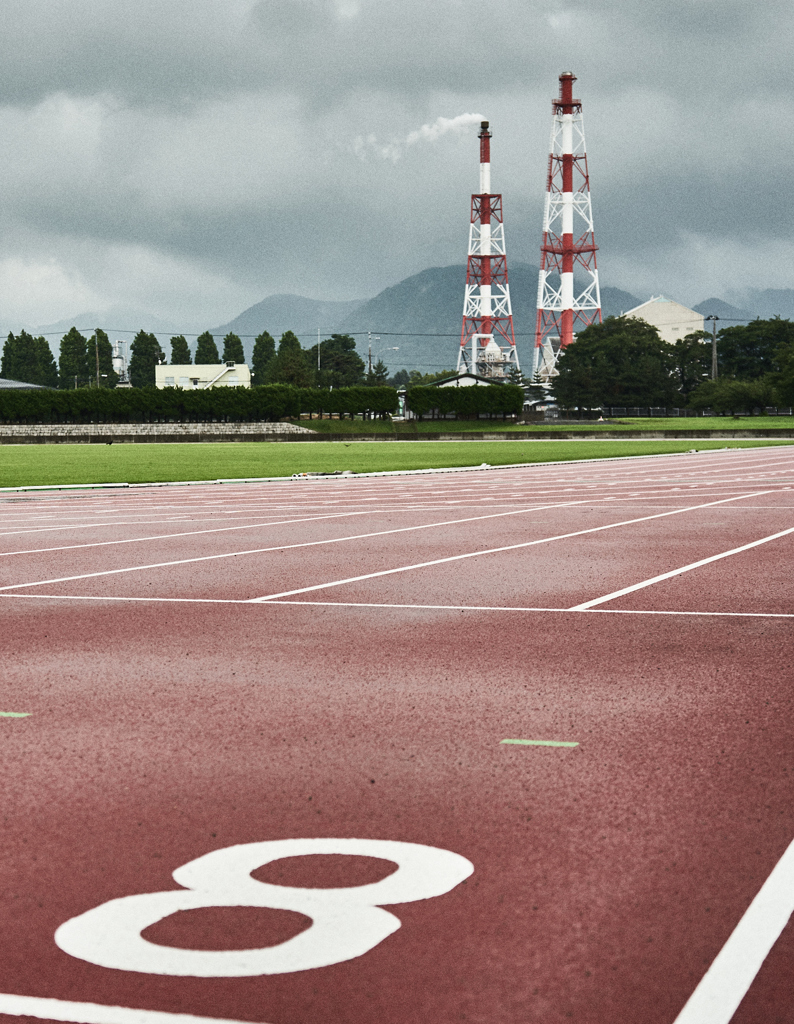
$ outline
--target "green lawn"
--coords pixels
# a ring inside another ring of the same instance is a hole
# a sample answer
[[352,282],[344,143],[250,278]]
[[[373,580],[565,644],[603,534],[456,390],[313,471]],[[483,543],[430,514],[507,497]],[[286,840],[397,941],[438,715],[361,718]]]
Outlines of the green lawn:
[[786,440],[593,440],[427,442],[275,443],[264,442],[84,445],[0,445],[0,486],[19,486],[126,482],[131,483],[249,477],[286,476],[302,472],[369,471],[508,464],[670,453],[696,449],[743,448],[794,443]]
[[519,425],[499,420],[446,420],[401,422],[349,420],[292,420],[302,426],[322,433],[378,434],[383,433],[450,433],[548,430],[568,431],[578,429],[613,431],[660,430],[737,430],[779,428],[794,429],[794,417],[784,416],[715,417],[627,418],[601,423],[592,419],[556,425],[553,421]]

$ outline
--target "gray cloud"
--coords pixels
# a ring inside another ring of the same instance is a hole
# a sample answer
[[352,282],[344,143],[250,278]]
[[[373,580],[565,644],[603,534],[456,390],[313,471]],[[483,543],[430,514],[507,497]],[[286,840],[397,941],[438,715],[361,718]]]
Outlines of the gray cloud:
[[476,188],[476,127],[424,134],[421,128],[480,111],[494,126],[494,184],[505,196],[509,253],[537,262],[550,114],[558,72],[573,67],[583,101],[602,275],[609,283],[639,292],[667,290],[690,302],[731,289],[792,286],[792,211],[786,200],[792,154],[791,10],[787,5],[759,6],[744,0],[668,0],[654,5],[611,0],[592,6],[513,0],[483,5],[469,0],[384,4],[368,0],[155,0],[122,6],[114,0],[6,0],[0,70],[0,190],[0,320],[44,321],[119,303],[148,308],[173,320],[222,322],[272,291],[294,291],[322,298],[364,297],[429,265],[464,261],[469,193]]

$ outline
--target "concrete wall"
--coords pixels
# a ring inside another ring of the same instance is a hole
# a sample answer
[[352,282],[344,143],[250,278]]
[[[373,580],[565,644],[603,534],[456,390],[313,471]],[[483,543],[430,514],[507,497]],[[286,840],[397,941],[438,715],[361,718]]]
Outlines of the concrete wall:
[[214,423],[80,424],[49,425],[45,424],[0,424],[0,444],[51,443],[129,443],[269,440],[315,434],[306,428],[289,423]]

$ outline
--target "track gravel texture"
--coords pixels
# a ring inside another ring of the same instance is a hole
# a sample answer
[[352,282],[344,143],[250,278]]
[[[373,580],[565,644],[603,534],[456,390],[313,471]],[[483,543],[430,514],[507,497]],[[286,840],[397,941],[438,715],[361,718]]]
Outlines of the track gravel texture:
[[763,1024],[792,1021],[794,870],[792,691],[794,450],[770,448],[428,476],[334,479],[5,496],[0,501],[0,608],[4,665],[0,726],[4,749],[0,1016],[121,1024],[190,1024],[185,1016],[267,1024],[515,1024],[578,1021],[584,1024]]

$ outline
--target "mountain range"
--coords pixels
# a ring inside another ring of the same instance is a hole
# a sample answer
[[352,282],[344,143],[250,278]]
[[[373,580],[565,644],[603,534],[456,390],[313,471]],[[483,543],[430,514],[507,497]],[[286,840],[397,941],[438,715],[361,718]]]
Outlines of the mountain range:
[[[368,332],[372,334],[373,363],[382,358],[392,374],[400,369],[416,369],[429,373],[455,367],[460,337],[463,296],[466,278],[465,264],[424,270],[386,289],[370,300],[350,303],[315,302],[299,296],[274,295],[246,310],[233,320],[210,332],[220,337],[231,331],[241,336],[255,336],[265,329],[277,339],[286,330],[293,330],[306,348],[316,343],[318,326],[322,337],[335,333],[346,333],[355,336],[359,353],[366,359],[369,345]],[[513,263],[508,270],[515,332],[521,364],[528,366],[531,360],[535,324],[538,268],[524,263]],[[635,297],[619,289],[607,287],[601,289],[603,316],[618,314],[640,303]],[[248,357],[253,343],[253,337],[244,337],[244,348]]]
[[[354,335],[359,352],[366,361],[371,331],[373,363],[380,357],[391,371],[417,369],[427,373],[456,367],[466,271],[464,264],[427,269],[385,289],[369,300],[323,301],[290,294],[274,294],[251,306],[229,322],[209,329],[218,342],[230,331],[242,337],[246,358],[250,362],[255,336],[266,330],[276,339],[291,329],[307,348],[316,343],[319,328],[321,338],[337,332]],[[138,309],[115,307],[102,314],[86,313],[34,329],[33,333],[46,335],[56,356],[61,335],[73,325],[85,333],[106,324],[107,333],[146,330],[155,333],[168,353],[170,336],[187,331],[185,327]],[[719,316],[718,328],[777,315],[794,319],[794,289],[747,290],[735,304],[713,297],[692,307],[699,313]],[[535,323],[538,268],[519,261],[510,265],[510,288],[519,360],[526,370],[531,365]],[[604,285],[601,290],[603,316],[618,315],[645,301],[619,289]]]

